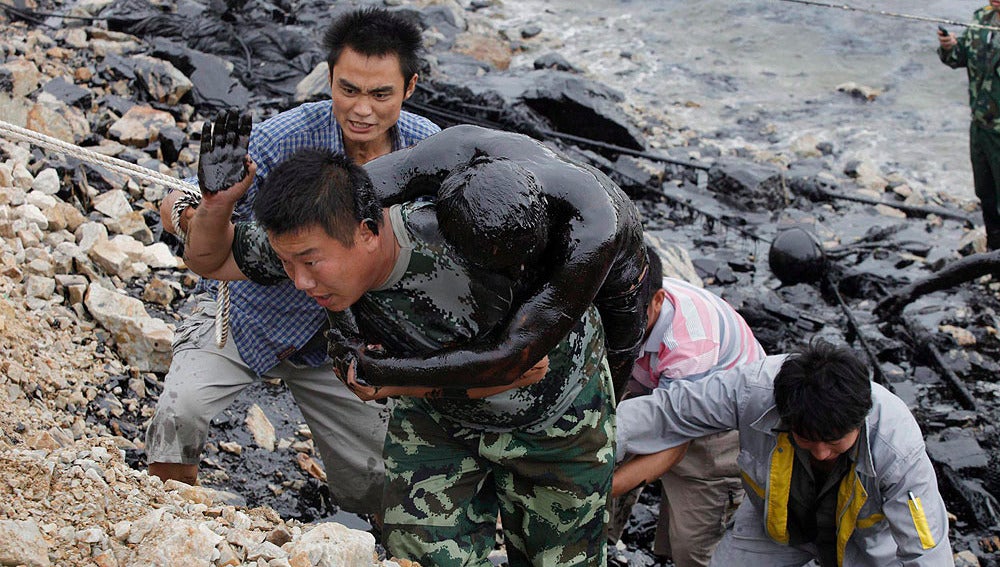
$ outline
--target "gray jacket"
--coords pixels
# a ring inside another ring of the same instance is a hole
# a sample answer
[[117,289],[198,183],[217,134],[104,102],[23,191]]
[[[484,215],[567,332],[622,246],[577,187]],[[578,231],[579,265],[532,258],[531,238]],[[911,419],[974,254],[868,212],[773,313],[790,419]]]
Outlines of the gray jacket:
[[[885,388],[872,383],[873,407],[866,418],[865,435],[860,436],[856,464],[840,484],[837,503],[838,559],[841,566],[953,566],[946,511],[920,429],[905,404]],[[785,359],[785,354],[709,376],[696,382],[678,381],[647,396],[624,400],[617,409],[617,449],[619,460],[627,453],[650,454],[678,445],[688,440],[734,428],[740,432],[740,452],[738,460],[748,498],[753,502],[769,536],[777,543],[787,544],[788,493],[794,453],[789,434],[775,431],[781,425],[773,394],[773,381]]]

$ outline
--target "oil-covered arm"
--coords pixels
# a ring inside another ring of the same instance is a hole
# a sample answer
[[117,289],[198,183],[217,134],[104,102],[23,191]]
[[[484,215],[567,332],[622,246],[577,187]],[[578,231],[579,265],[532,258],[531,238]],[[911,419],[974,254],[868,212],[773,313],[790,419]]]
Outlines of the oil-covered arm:
[[382,201],[383,207],[415,200],[421,197],[435,197],[441,182],[450,172],[481,154],[515,159],[526,158],[535,152],[548,152],[545,147],[526,136],[469,125],[461,125],[448,128],[429,137],[412,146],[379,157],[364,165],[372,181],[376,193]]
[[360,352],[359,357],[362,379],[372,385],[405,385],[470,387],[509,384],[555,347],[575,326],[589,307],[620,256],[619,212],[607,202],[605,196],[605,202],[596,202],[580,209],[568,220],[560,238],[540,261],[547,269],[545,275],[520,304],[513,305],[505,321],[487,335],[467,344],[435,352],[417,359],[391,357],[391,353]]
[[[445,130],[414,146],[374,160],[365,166],[384,205],[436,193],[440,183],[452,170],[480,155],[506,158],[527,167],[536,178],[553,208],[562,210],[550,231],[559,231],[559,239],[542,261],[546,264],[545,277],[521,303],[514,305],[505,325],[473,343],[436,352],[420,359],[402,358],[368,352],[359,352],[360,374],[365,382],[375,385],[406,385],[465,387],[511,384],[566,336],[592,303],[596,303],[604,321],[610,359],[616,380],[624,383],[638,349],[644,325],[645,307],[639,306],[638,281],[646,266],[638,214],[630,200],[603,175],[573,163],[526,136],[470,126],[457,126]],[[614,286],[594,302],[611,273]],[[491,245],[482,241],[477,248],[487,250]]]

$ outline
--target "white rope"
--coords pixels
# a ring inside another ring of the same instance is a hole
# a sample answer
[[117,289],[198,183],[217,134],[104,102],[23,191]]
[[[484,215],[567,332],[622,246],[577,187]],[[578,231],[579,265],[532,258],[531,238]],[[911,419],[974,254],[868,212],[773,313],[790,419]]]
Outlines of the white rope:
[[948,19],[933,17],[892,12],[880,10],[861,8],[845,4],[836,4],[813,0],[778,0],[781,1],[819,7],[839,9],[889,17],[952,25],[977,29],[983,29],[993,31],[1000,31],[1000,28],[993,26],[989,26],[976,23],[966,23]]
[[[0,134],[12,140],[25,142],[69,155],[90,163],[104,166],[113,171],[131,177],[136,178],[174,190],[181,191],[171,211],[171,219],[176,234],[182,243],[186,244],[187,236],[180,224],[181,215],[186,208],[199,205],[202,194],[192,185],[176,178],[164,174],[111,156],[106,155],[0,120]],[[217,313],[215,323],[215,333],[216,343],[220,349],[225,346],[228,338],[230,309],[230,297],[227,281],[220,281],[217,290],[217,301],[220,307]]]

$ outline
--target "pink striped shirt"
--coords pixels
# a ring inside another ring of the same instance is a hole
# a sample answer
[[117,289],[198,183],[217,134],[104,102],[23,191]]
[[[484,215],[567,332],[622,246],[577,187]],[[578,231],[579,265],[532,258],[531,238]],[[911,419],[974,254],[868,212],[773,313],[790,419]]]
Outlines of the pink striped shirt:
[[724,370],[763,359],[765,352],[742,317],[719,296],[678,279],[663,278],[663,288],[668,294],[640,357],[633,368],[632,376],[646,387],[654,388],[674,379],[696,380],[716,371]]

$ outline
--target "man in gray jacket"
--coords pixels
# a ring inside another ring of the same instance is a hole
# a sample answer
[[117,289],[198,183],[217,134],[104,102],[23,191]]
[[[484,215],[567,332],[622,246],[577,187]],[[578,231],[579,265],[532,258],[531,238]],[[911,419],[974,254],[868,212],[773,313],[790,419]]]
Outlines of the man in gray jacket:
[[[685,441],[726,430],[740,430],[739,466],[747,496],[735,514],[734,523],[716,549],[711,565],[804,565],[813,559],[823,566],[953,565],[946,511],[920,429],[904,403],[885,388],[871,382],[869,370],[850,349],[818,341],[794,355],[769,356],[762,361],[692,382],[678,381],[649,395],[623,401],[618,407],[618,457],[631,453],[646,456],[625,464],[614,474],[640,478],[658,478],[674,459],[663,459],[664,451],[683,452]],[[625,467],[657,466],[649,463],[667,463],[637,476]]]

